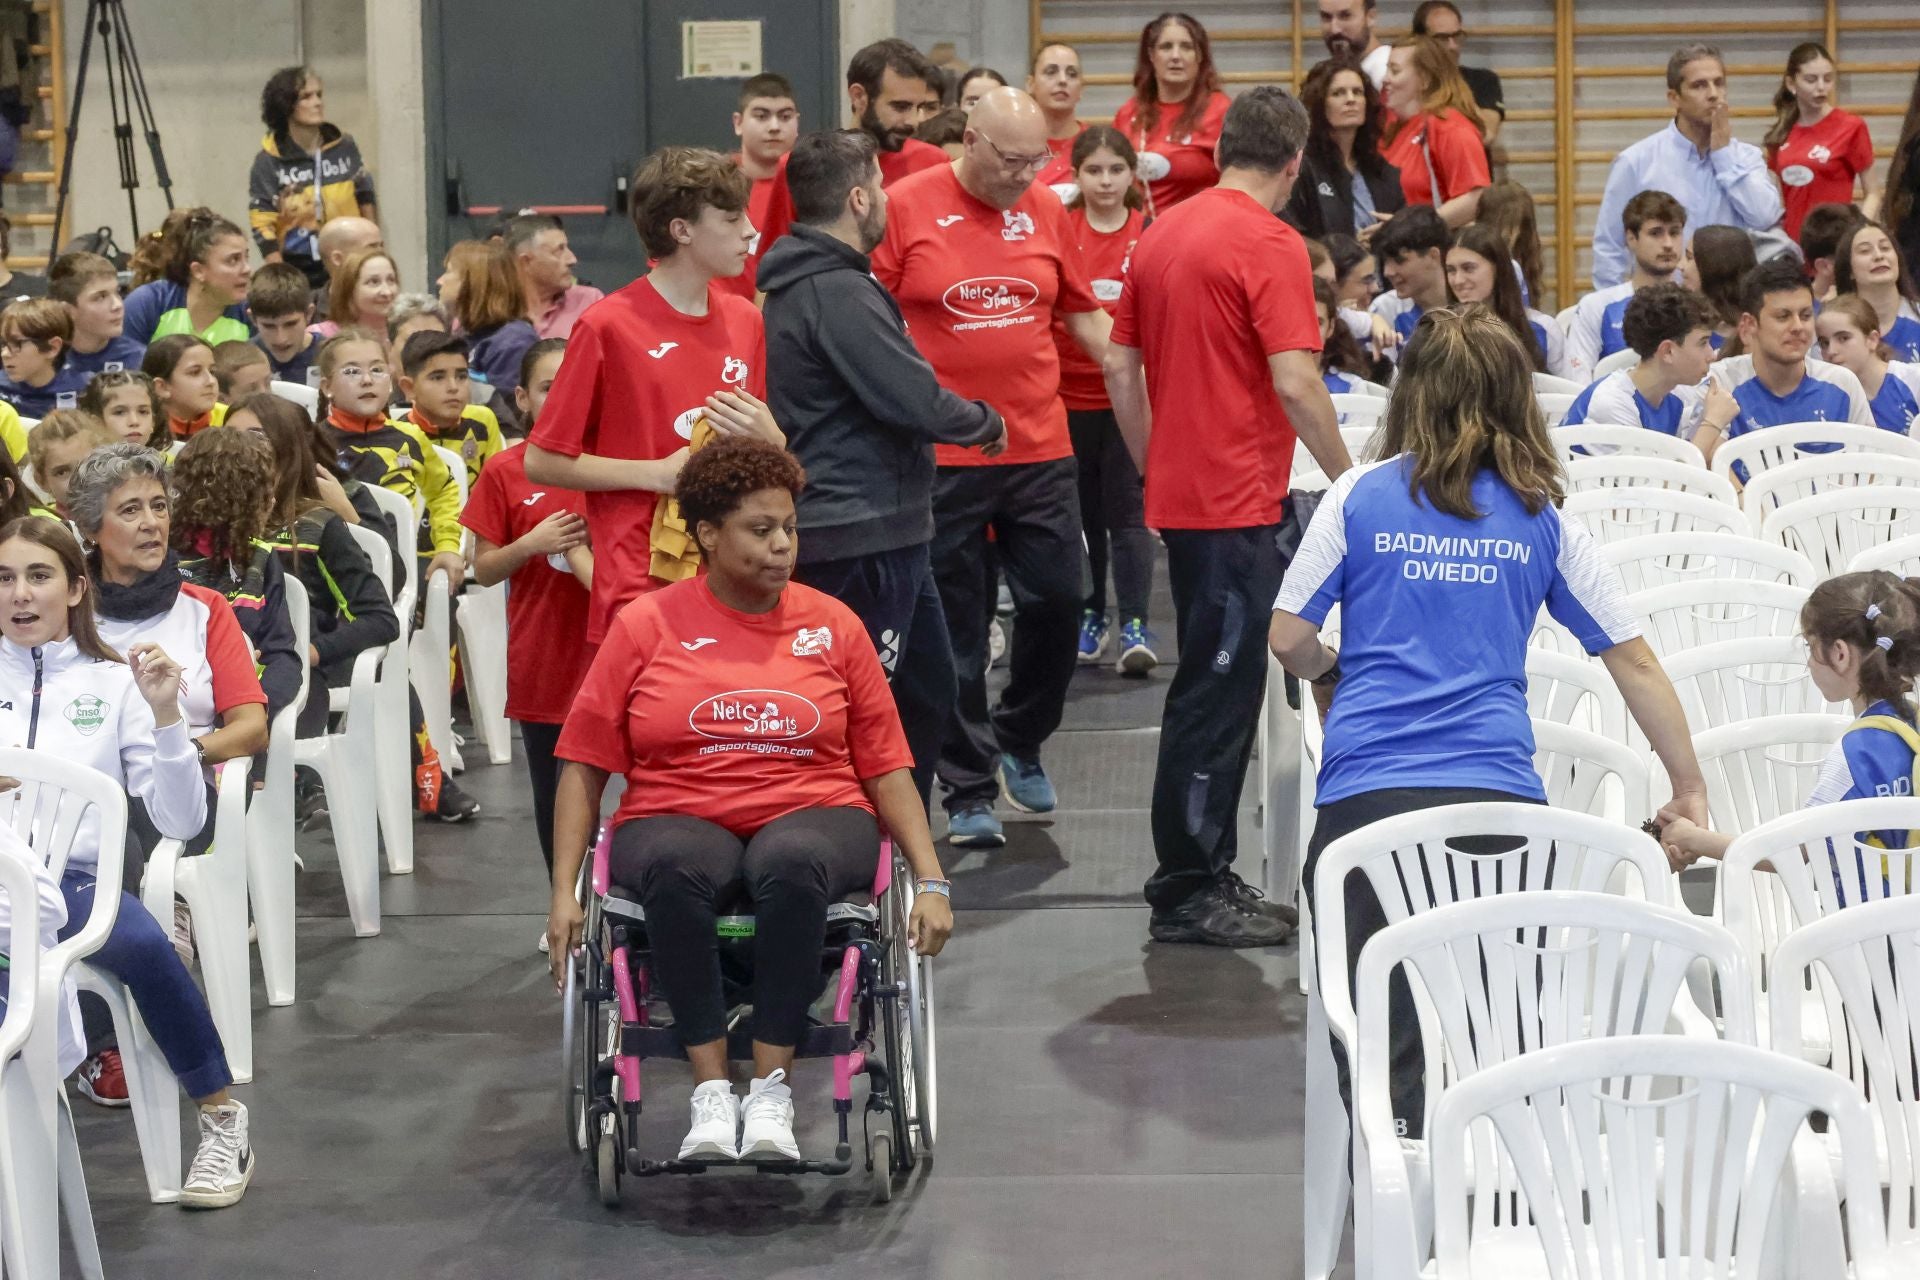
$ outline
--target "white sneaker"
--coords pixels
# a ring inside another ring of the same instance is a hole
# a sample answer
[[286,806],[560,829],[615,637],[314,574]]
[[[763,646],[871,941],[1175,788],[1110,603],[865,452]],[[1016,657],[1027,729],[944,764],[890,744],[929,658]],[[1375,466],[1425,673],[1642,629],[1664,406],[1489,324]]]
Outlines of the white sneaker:
[[195,956],[191,908],[183,901],[175,899],[172,927],[170,932],[172,945],[184,964],[190,968],[194,965]]
[[784,1082],[787,1075],[783,1069],[776,1069],[766,1078],[751,1081],[750,1093],[741,1110],[742,1122],[739,1159],[753,1162],[798,1161],[800,1153],[793,1131],[793,1108],[790,1089]]
[[233,1205],[243,1197],[255,1168],[248,1133],[248,1114],[244,1104],[234,1101],[212,1109],[202,1109],[198,1112],[201,1140],[180,1195],[179,1203],[186,1208],[212,1209]]
[[691,1102],[692,1125],[680,1148],[678,1158],[682,1160],[731,1161],[738,1159],[737,1141],[739,1118],[739,1102],[727,1080],[705,1081],[695,1087]]
[[537,947],[539,954],[547,956],[550,952],[550,942],[548,936],[543,927],[538,940]]

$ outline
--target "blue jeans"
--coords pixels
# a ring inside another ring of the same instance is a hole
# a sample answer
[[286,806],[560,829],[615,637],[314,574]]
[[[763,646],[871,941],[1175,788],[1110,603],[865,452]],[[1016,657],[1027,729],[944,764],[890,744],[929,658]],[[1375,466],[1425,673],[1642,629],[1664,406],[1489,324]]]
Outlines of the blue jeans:
[[[122,981],[183,1090],[196,1100],[226,1089],[233,1079],[207,1003],[173,947],[170,937],[137,898],[123,891],[115,923],[102,947],[88,958],[88,962]],[[95,878],[84,870],[68,870],[60,882],[69,921],[58,933],[62,941],[81,930],[94,907]]]

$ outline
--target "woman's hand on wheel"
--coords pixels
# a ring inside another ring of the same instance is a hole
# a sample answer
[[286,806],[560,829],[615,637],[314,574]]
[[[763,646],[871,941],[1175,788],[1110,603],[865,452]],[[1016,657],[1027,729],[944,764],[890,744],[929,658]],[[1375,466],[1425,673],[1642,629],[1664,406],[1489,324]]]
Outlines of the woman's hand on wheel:
[[555,981],[557,992],[563,992],[566,970],[571,953],[582,942],[585,916],[582,906],[571,897],[555,899],[550,910],[547,926],[550,971]]
[[927,957],[938,956],[952,931],[953,919],[950,901],[944,894],[922,892],[915,895],[908,926],[908,945],[919,954]]

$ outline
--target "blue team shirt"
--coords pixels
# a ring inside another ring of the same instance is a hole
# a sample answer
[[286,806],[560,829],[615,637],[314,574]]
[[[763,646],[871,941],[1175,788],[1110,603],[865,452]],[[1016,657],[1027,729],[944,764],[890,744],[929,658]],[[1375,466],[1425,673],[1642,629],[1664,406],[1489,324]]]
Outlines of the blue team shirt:
[[1359,380],[1337,369],[1328,368],[1323,371],[1323,383],[1330,394],[1354,394],[1358,392]]
[[23,418],[41,419],[56,409],[71,409],[77,407],[78,397],[91,375],[74,372],[70,365],[63,364],[49,383],[42,387],[31,387],[0,375],[0,398],[13,406]]
[[[1859,799],[1913,796],[1914,753],[1897,733],[1875,727],[1855,727],[1846,732],[1826,757],[1807,802],[1809,807]],[[1857,884],[1848,883],[1855,878],[1843,874],[1836,856],[1834,868],[1835,881],[1843,905],[1859,889],[1859,899],[1869,896],[1863,878],[1880,870],[1867,868],[1863,858],[1856,870]],[[1885,849],[1906,849],[1911,841],[1907,830],[1879,830],[1859,833],[1856,838],[1862,843],[1872,842]],[[1887,716],[1912,723],[1906,714],[1886,700],[1871,703],[1862,716]]]
[[1418,305],[1411,305],[1393,318],[1393,326],[1403,339],[1410,339],[1424,312]]
[[1909,433],[1920,414],[1920,365],[1889,361],[1888,371],[1879,390],[1869,402],[1875,425],[1904,434]]
[[70,349],[64,367],[87,379],[102,372],[139,371],[147,347],[123,334],[112,339],[99,352],[85,353]]
[[[1778,397],[1756,378],[1750,378],[1734,387],[1734,395],[1741,408],[1725,433],[1728,440],[1765,427],[1820,421],[1843,423],[1851,421],[1852,399],[1840,386],[1813,376],[1805,376],[1794,390]],[[1818,446],[1801,446],[1811,451],[1824,451]]]
[[1920,362],[1920,320],[1902,313],[1882,336],[1882,340],[1893,350],[1893,358],[1905,362]]
[[1533,743],[1525,696],[1525,655],[1542,604],[1592,653],[1639,636],[1617,574],[1603,562],[1592,536],[1549,506],[1532,515],[1492,470],[1477,476],[1472,496],[1484,516],[1472,521],[1439,512],[1407,492],[1411,461],[1405,455],[1347,471],[1322,500],[1274,605],[1319,626],[1336,603],[1342,604],[1341,681],[1327,729],[1318,785],[1318,804],[1377,790],[1410,787],[1484,788],[1544,800],[1544,788],[1532,765]]
[[1630,295],[1608,304],[1602,312],[1600,323],[1600,343],[1599,354],[1602,359],[1626,348],[1627,344],[1624,338],[1624,314],[1631,299]]
[[1689,437],[1704,399],[1697,391],[1688,396],[1672,391],[1657,405],[1648,403],[1631,379],[1630,371],[1622,369],[1613,372],[1582,390],[1570,405],[1562,422],[1567,426],[1589,423],[1627,426],[1638,425],[1670,436],[1681,437],[1684,423]]

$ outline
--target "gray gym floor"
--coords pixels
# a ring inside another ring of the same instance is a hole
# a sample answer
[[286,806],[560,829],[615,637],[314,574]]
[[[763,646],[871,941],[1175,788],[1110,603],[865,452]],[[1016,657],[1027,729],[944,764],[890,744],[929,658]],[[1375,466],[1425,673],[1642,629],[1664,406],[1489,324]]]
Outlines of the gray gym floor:
[[[938,969],[939,1149],[887,1207],[872,1205],[862,1176],[792,1180],[731,1171],[691,1178],[627,1179],[622,1207],[604,1209],[564,1140],[559,1101],[559,1006],[535,946],[546,902],[522,765],[471,768],[462,780],[486,811],[467,827],[419,826],[415,875],[383,878],[384,933],[371,940],[351,936],[328,837],[303,836],[297,1003],[270,1009],[255,979],[256,1080],[238,1091],[250,1107],[258,1173],[240,1206],[202,1215],[147,1203],[130,1116],[74,1101],[96,1220],[109,1277],[168,1277],[744,1277],[1158,1277],[1174,1274],[1293,1276],[1299,1274],[1302,999],[1294,991],[1295,951],[1237,952],[1149,945],[1139,887],[1151,863],[1146,810],[1166,668],[1143,686],[1102,669],[1079,672],[1066,725],[1045,754],[1063,803],[1053,816],[1010,818],[1004,851],[940,851],[954,879],[958,926]],[[648,1064],[644,1134],[662,1152],[684,1132],[688,1083],[681,1064]],[[797,1083],[803,1149],[830,1155],[829,1069],[808,1062]],[[1258,884],[1258,834],[1249,809],[1242,822],[1243,869]]]

